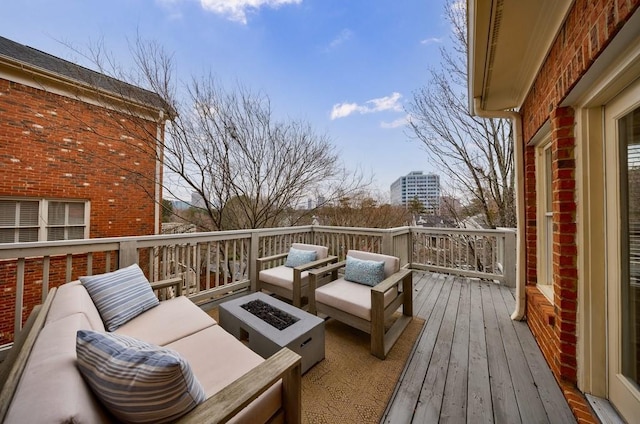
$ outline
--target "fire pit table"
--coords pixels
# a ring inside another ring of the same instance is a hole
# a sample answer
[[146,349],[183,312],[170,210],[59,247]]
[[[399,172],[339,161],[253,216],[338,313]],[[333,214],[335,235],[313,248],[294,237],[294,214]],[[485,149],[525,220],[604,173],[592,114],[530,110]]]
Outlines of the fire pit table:
[[324,320],[261,292],[257,292],[247,296],[221,303],[219,307],[219,323],[225,330],[239,339],[247,341],[250,349],[266,359],[284,347],[291,349],[302,357],[301,366],[303,373],[325,357]]

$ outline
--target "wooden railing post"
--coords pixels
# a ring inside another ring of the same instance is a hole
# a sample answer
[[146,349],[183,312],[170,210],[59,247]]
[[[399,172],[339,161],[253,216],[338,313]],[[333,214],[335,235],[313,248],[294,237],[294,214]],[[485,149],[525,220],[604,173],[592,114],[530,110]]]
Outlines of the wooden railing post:
[[393,248],[393,236],[390,232],[385,232],[382,236],[382,241],[381,246],[382,250],[382,254],[390,255],[394,255]]
[[516,287],[516,281],[517,264],[516,257],[516,241],[517,235],[515,229],[508,229],[504,228],[504,236],[501,238],[504,242],[502,249],[502,254],[500,260],[502,265],[505,283],[509,287]]
[[137,242],[133,241],[122,241],[119,243],[118,262],[118,268],[120,269],[131,265],[138,262]]
[[250,282],[250,291],[255,292],[257,288],[257,282],[258,274],[256,266],[256,261],[259,256],[259,233],[254,231],[251,235],[248,261]]

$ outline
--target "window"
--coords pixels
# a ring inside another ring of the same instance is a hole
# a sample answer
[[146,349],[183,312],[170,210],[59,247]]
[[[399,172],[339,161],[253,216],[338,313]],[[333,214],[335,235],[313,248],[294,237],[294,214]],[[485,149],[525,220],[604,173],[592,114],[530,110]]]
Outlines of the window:
[[82,201],[72,201],[37,199],[0,199],[0,243],[12,243],[80,239],[88,237],[88,231],[89,203]]
[[553,303],[553,193],[552,183],[553,179],[552,162],[552,152],[550,139],[547,139],[538,149],[536,172],[537,176],[538,234],[538,287],[551,303]]

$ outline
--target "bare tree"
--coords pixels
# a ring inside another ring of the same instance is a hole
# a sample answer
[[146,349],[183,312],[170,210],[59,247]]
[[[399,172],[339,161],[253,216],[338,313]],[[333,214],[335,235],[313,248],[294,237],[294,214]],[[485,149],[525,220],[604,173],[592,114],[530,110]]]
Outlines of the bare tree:
[[440,48],[442,68],[429,70],[431,77],[428,85],[416,91],[407,109],[410,116],[409,134],[424,144],[425,149],[442,172],[448,176],[454,189],[466,196],[470,204],[479,206],[489,226],[516,226],[514,189],[515,181],[513,154],[513,134],[510,121],[501,119],[485,119],[472,116],[468,108],[467,89],[467,51],[466,12],[463,2],[448,0],[445,6],[445,15],[452,28],[452,49]]
[[[145,88],[162,99],[170,112],[165,130],[162,157],[165,169],[165,193],[200,210],[193,215],[195,224],[202,230],[218,230],[273,227],[296,224],[290,218],[302,219],[305,215],[288,213],[307,197],[320,196],[329,202],[367,187],[370,183],[358,170],[349,171],[341,165],[340,157],[327,135],[318,133],[305,121],[290,119],[276,119],[268,95],[255,92],[240,84],[230,89],[224,87],[211,75],[195,77],[179,86],[175,79],[173,58],[158,44],[144,41],[138,36],[131,49],[135,65],[134,72],[122,73],[102,46],[92,47],[89,56],[101,71]],[[198,201],[191,205],[192,193]]]

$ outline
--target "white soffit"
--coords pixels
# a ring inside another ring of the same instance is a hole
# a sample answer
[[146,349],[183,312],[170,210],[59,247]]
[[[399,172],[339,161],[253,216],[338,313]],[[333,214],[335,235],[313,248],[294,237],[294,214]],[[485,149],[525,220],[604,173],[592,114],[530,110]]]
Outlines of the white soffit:
[[481,97],[483,109],[493,111],[520,107],[532,84],[574,0],[468,0],[470,46],[470,93],[472,97]]

